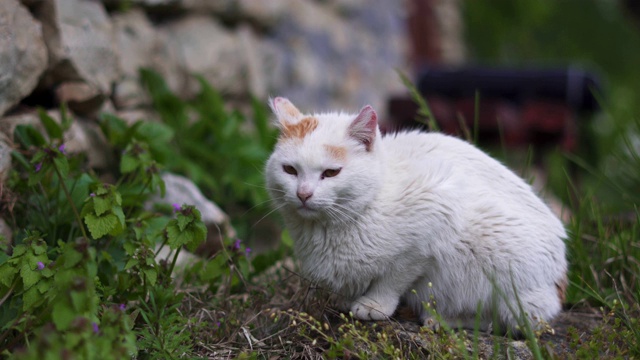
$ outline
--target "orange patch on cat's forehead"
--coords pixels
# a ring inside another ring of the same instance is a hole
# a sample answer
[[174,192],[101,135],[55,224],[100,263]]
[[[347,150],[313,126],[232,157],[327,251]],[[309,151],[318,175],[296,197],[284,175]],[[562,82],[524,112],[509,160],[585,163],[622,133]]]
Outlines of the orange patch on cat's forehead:
[[335,159],[340,161],[344,161],[346,157],[347,153],[347,149],[344,147],[332,145],[324,145],[325,149],[329,152],[329,155]]
[[314,117],[306,117],[296,123],[292,124],[287,123],[283,123],[283,126],[281,136],[281,140],[288,139],[301,139],[305,137],[310,133],[316,129],[318,125],[318,120]]

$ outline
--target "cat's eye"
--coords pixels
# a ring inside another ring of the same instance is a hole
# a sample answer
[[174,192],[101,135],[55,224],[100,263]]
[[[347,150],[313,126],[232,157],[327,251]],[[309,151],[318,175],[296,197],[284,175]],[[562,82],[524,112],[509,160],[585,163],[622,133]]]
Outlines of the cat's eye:
[[322,174],[322,178],[334,177],[338,175],[340,173],[341,169],[342,168],[338,168],[336,169],[326,169]]
[[293,166],[289,165],[283,165],[283,171],[288,174],[292,175],[296,175],[297,177],[297,171]]

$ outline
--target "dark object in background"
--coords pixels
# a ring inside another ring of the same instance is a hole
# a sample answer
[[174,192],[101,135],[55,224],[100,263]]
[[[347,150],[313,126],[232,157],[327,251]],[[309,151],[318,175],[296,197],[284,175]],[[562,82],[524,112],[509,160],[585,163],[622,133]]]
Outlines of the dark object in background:
[[[530,144],[537,145],[551,145],[558,144],[565,150],[571,151],[577,144],[577,115],[598,111],[598,104],[594,94],[601,92],[598,80],[592,74],[573,68],[556,70],[536,69],[505,69],[471,68],[448,69],[430,68],[420,74],[417,81],[417,88],[427,100],[434,116],[443,132],[461,136],[465,127],[472,133],[477,124],[478,136],[481,142],[502,141],[507,147],[513,147]],[[389,102],[390,129],[396,129],[417,126],[414,120],[417,108],[408,96],[391,98]],[[476,107],[476,93],[479,97],[479,103]]]

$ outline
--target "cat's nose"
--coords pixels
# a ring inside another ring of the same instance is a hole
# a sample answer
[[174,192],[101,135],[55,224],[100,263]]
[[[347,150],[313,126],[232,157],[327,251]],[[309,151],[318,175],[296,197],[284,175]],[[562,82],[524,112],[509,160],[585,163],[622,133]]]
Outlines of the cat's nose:
[[298,191],[297,193],[297,197],[300,199],[303,204],[305,204],[308,199],[313,196],[313,192],[309,191]]

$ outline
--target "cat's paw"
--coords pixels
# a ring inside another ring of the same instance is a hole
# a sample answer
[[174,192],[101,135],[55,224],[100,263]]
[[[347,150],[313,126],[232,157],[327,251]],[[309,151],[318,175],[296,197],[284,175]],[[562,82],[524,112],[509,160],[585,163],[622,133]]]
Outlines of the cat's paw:
[[376,301],[365,296],[362,296],[352,304],[351,311],[354,317],[361,320],[386,320],[392,315],[395,310],[396,304],[388,304],[380,303]]

